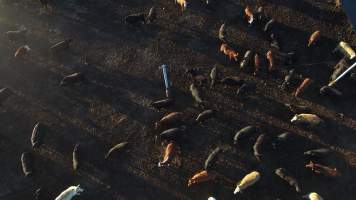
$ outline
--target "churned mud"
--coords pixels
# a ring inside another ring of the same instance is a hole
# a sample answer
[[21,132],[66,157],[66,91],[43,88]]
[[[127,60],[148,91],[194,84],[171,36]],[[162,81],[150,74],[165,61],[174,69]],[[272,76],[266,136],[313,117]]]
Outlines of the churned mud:
[[[0,200],[31,199],[35,189],[42,188],[43,199],[53,199],[68,186],[81,184],[85,191],[75,199],[127,200],[162,199],[186,199],[203,200],[212,195],[221,200],[234,199],[254,200],[297,199],[310,192],[317,192],[326,199],[353,200],[356,195],[356,105],[355,81],[345,79],[337,86],[346,96],[341,100],[332,100],[319,95],[319,88],[327,83],[335,65],[341,57],[331,52],[341,39],[356,47],[356,38],[352,33],[345,15],[324,0],[272,0],[246,1],[253,7],[260,5],[264,6],[266,14],[276,20],[283,52],[296,51],[298,60],[293,66],[286,66],[280,59],[276,60],[276,72],[268,73],[265,59],[261,74],[253,76],[253,67],[241,72],[237,63],[231,62],[219,52],[220,44],[217,33],[221,24],[227,21],[227,34],[233,48],[239,52],[241,57],[248,48],[264,57],[270,47],[265,35],[256,28],[248,28],[244,17],[244,8],[238,0],[218,0],[213,7],[206,7],[205,1],[194,0],[183,14],[173,0],[85,0],[58,1],[53,15],[41,14],[38,0],[0,0],[0,33],[25,27],[28,31],[26,41],[10,42],[2,33],[0,37],[0,87],[8,87],[15,93],[0,105]],[[158,168],[157,164],[165,147],[155,136],[154,122],[170,111],[184,112],[189,120],[187,134],[180,142],[177,156],[169,168]],[[209,78],[210,71],[216,64],[220,77],[236,75],[256,85],[256,92],[241,98],[236,97],[236,88],[218,85],[210,91],[209,81],[200,86],[205,103],[204,108],[196,106],[189,91],[190,79],[184,74],[187,68],[200,68],[202,74]],[[302,155],[305,150],[323,147],[330,148],[333,152],[329,157],[318,162],[339,168],[341,176],[335,179],[316,176],[304,167],[309,161]],[[284,103],[307,105],[327,123],[323,129],[315,130],[293,125],[289,121],[294,114],[285,107]],[[217,158],[215,168],[219,176],[213,181],[187,187],[188,179],[203,168],[205,159],[219,144],[225,149]],[[267,134],[261,162],[253,156],[252,147],[257,135],[244,141],[239,147],[233,147],[233,134],[247,125],[256,125],[259,134]],[[166,97],[160,68],[160,64],[168,64],[176,105],[168,110],[157,111],[149,107],[150,102]],[[129,14],[148,11],[153,5],[157,8],[158,20],[150,25],[128,25],[122,20]],[[253,170],[261,171],[261,181],[234,198],[233,192],[238,180]],[[300,136],[296,141],[279,151],[274,150],[270,144],[273,137],[287,130]],[[274,174],[275,169],[284,167],[298,179],[302,192],[298,195],[295,190]],[[41,122],[45,128],[44,145],[32,151],[30,140],[32,129],[37,122]],[[24,177],[19,159],[24,151],[32,152],[34,160],[34,171],[32,177]],[[84,73],[88,81],[66,87],[59,86],[62,77],[76,72]],[[74,38],[71,49],[52,56],[48,50],[51,45],[67,38]],[[107,150],[117,144],[125,141],[129,142],[127,151],[111,160],[103,160]],[[191,122],[204,109],[215,109],[218,116],[199,125]],[[300,98],[293,98],[292,93],[301,81],[310,76],[314,82]],[[284,91],[278,87],[283,81],[285,74],[294,67],[299,77]],[[72,150],[78,142],[80,147],[82,165],[75,173],[72,168]],[[25,43],[33,49],[24,59],[14,59],[13,55],[17,48]],[[319,29],[322,34],[321,40],[313,48],[306,48],[309,35]]]

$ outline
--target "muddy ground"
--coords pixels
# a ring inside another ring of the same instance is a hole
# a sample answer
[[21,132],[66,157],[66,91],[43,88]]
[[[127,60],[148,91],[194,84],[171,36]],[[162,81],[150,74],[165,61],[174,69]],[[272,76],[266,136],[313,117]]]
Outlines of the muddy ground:
[[[211,194],[218,199],[299,199],[303,195],[313,191],[317,192],[327,199],[351,200],[355,198],[356,152],[356,93],[351,80],[344,80],[337,87],[345,93],[345,98],[337,101],[320,96],[318,92],[319,88],[327,83],[333,67],[341,57],[331,53],[338,41],[343,40],[356,47],[356,40],[344,14],[336,10],[324,0],[277,0],[259,1],[265,8],[265,13],[277,20],[282,51],[296,51],[299,59],[294,66],[285,66],[281,60],[277,60],[278,70],[272,74],[266,72],[266,66],[258,76],[253,76],[252,69],[241,72],[236,65],[218,52],[217,32],[222,22],[226,20],[228,24],[228,35],[233,47],[243,54],[248,48],[264,56],[270,46],[263,33],[256,28],[248,28],[243,16],[243,8],[238,0],[221,0],[209,9],[199,0],[194,0],[183,14],[173,0],[127,0],[113,1],[75,0],[57,1],[55,15],[39,14],[40,6],[36,0],[1,0],[0,5],[0,33],[17,29],[22,26],[28,29],[27,41],[12,43],[2,34],[0,38],[0,87],[8,87],[15,93],[0,106],[0,200],[31,199],[35,189],[42,187],[43,199],[54,199],[59,193],[70,185],[80,184],[86,191],[75,199],[99,199],[103,200],[124,199],[207,199]],[[179,110],[192,119],[207,107],[218,111],[217,117],[199,125],[189,123],[187,135],[180,143],[177,157],[170,168],[157,168],[164,145],[155,139],[156,132],[152,124],[166,113]],[[256,92],[243,98],[236,98],[236,88],[225,88],[219,84],[214,90],[209,90],[207,82],[201,88],[203,97],[207,102],[204,108],[195,105],[189,92],[190,79],[183,74],[187,68],[199,67],[207,77],[213,65],[217,65],[220,76],[237,75],[257,85]],[[250,124],[255,125],[261,133],[266,133],[268,143],[278,134],[288,130],[301,137],[280,151],[275,151],[265,144],[262,162],[257,162],[252,153],[252,146],[256,137],[249,139],[238,148],[232,147],[232,135],[239,129]],[[339,168],[342,177],[332,179],[316,176],[303,167],[309,161],[303,157],[302,151],[325,146],[334,150],[331,156],[318,162]],[[284,107],[283,103],[310,105],[311,110],[326,121],[324,129],[314,130],[292,125],[288,122],[294,114]],[[187,188],[187,179],[203,168],[204,161],[212,149],[219,145],[226,147],[224,153],[219,155],[215,168],[219,175],[216,180]],[[162,64],[168,64],[177,103],[175,107],[159,112],[149,107],[151,101],[163,98],[165,94],[161,71],[157,68]],[[148,11],[151,6],[157,7],[159,20],[150,25],[129,26],[123,22],[124,16],[137,12]],[[236,182],[251,170],[259,170],[263,176],[258,183],[237,197],[232,194]],[[284,167],[296,175],[303,191],[299,195],[273,173],[277,167]],[[45,124],[45,144],[39,149],[31,150],[30,135],[36,122]],[[33,152],[35,172],[34,176],[25,178],[21,170],[20,157],[23,151]],[[110,147],[125,140],[129,142],[128,152],[109,162],[103,161],[103,156]],[[83,72],[89,82],[68,87],[59,87],[60,80],[65,76],[75,72]],[[74,38],[74,44],[68,51],[51,57],[48,49],[51,45],[68,37]],[[300,76],[285,92],[278,87],[287,71],[294,67]],[[77,173],[72,170],[72,151],[76,143],[81,143],[83,164]],[[292,97],[292,93],[303,77],[311,77],[314,81],[310,88],[299,98]],[[28,44],[32,49],[31,54],[22,60],[14,60],[13,53],[22,44]],[[308,36],[317,29],[321,29],[322,37],[317,46],[306,49]],[[248,1],[253,7],[258,2]],[[311,65],[306,63],[320,63]]]

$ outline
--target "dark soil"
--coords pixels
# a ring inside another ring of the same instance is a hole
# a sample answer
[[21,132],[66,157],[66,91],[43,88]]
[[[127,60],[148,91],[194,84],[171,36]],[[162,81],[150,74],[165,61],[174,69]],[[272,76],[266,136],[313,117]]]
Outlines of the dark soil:
[[[298,62],[292,66],[284,65],[281,60],[276,59],[277,71],[269,74],[265,66],[259,75],[253,76],[252,69],[241,72],[237,63],[230,62],[219,51],[218,30],[223,21],[227,21],[228,37],[232,47],[242,55],[249,48],[263,57],[270,47],[265,35],[255,27],[249,28],[243,18],[244,8],[238,0],[218,0],[214,6],[208,8],[202,0],[193,0],[183,14],[173,0],[75,0],[57,1],[54,15],[39,14],[40,6],[36,0],[0,0],[0,33],[24,27],[28,29],[27,42],[10,42],[2,33],[0,37],[0,88],[8,87],[15,93],[0,106],[0,199],[9,200],[31,199],[35,190],[41,187],[44,199],[53,199],[68,186],[80,184],[86,192],[74,199],[98,199],[102,200],[125,199],[207,199],[211,194],[220,200],[233,199],[300,199],[302,195],[315,191],[328,200],[335,199],[350,200],[355,199],[356,176],[356,101],[355,82],[345,79],[337,87],[345,93],[345,99],[333,100],[319,95],[319,88],[327,83],[335,65],[341,57],[331,52],[341,39],[356,47],[356,37],[352,34],[346,16],[324,0],[274,0],[246,1],[252,6],[263,5],[267,14],[278,22],[276,30],[281,40],[281,47],[284,52],[297,51]],[[154,122],[170,111],[184,112],[188,118],[194,119],[200,112],[208,108],[217,110],[217,117],[198,125],[189,125],[186,137],[179,142],[180,152],[170,168],[157,168],[165,144],[155,140]],[[255,93],[242,98],[236,97],[236,89],[218,85],[211,91],[207,82],[201,86],[203,97],[207,102],[203,108],[195,105],[189,91],[190,80],[184,73],[186,69],[197,67],[208,79],[211,68],[218,65],[219,77],[237,75],[257,85]],[[309,161],[302,156],[305,150],[328,146],[333,152],[331,156],[317,162],[339,168],[342,177],[332,179],[316,176],[303,167]],[[284,107],[284,103],[301,104],[311,106],[311,112],[319,115],[327,123],[323,129],[315,130],[293,125],[289,121],[294,114]],[[267,139],[261,162],[257,162],[251,149],[257,134],[237,148],[232,146],[232,137],[235,132],[246,125],[255,125],[259,133],[266,134]],[[215,168],[219,175],[216,180],[187,187],[188,178],[203,169],[205,159],[218,144],[227,148],[219,155]],[[167,64],[173,84],[173,92],[177,102],[175,107],[159,112],[149,107],[149,102],[164,98],[165,94],[161,71],[157,68],[162,64]],[[129,14],[148,11],[154,5],[158,10],[158,20],[152,24],[132,26],[124,23],[123,18]],[[233,193],[237,181],[252,170],[261,171],[261,181],[234,198]],[[290,131],[301,137],[280,151],[273,151],[269,144],[273,137],[285,131]],[[296,176],[303,192],[299,194],[274,174],[274,170],[282,166]],[[45,127],[44,145],[32,151],[30,140],[32,129],[37,122],[41,122]],[[32,177],[24,177],[21,167],[20,156],[25,150],[33,153],[35,170]],[[114,145],[125,141],[129,142],[128,152],[108,162],[103,159],[106,151]],[[62,77],[76,72],[84,73],[88,81],[67,87],[58,87]],[[52,56],[48,50],[51,45],[67,38],[74,38],[74,43],[68,51]],[[294,98],[291,94],[304,77],[311,77],[314,81],[310,88],[299,98]],[[72,171],[72,152],[76,143],[80,143],[83,164],[77,172]],[[285,92],[278,88],[290,68],[295,68],[299,76]],[[13,56],[16,48],[27,43],[33,51],[23,59],[15,60]],[[306,48],[308,37],[316,30],[321,30],[323,36],[316,46]]]

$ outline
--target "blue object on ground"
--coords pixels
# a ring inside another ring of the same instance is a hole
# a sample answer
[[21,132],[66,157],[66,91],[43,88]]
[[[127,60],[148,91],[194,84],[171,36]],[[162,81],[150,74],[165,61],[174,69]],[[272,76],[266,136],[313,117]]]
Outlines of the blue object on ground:
[[166,94],[167,98],[170,98],[170,88],[172,85],[171,81],[169,80],[168,73],[168,68],[167,70],[168,66],[164,64],[160,67],[162,70],[164,79],[166,91]]

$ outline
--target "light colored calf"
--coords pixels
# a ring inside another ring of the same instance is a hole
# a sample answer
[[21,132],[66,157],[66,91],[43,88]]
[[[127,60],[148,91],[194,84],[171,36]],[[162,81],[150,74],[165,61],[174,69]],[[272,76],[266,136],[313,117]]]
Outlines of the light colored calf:
[[69,187],[65,190],[58,196],[54,199],[57,200],[71,200],[74,196],[79,195],[80,195],[80,193],[84,191],[81,187],[80,189],[80,185],[76,186],[71,186]]

